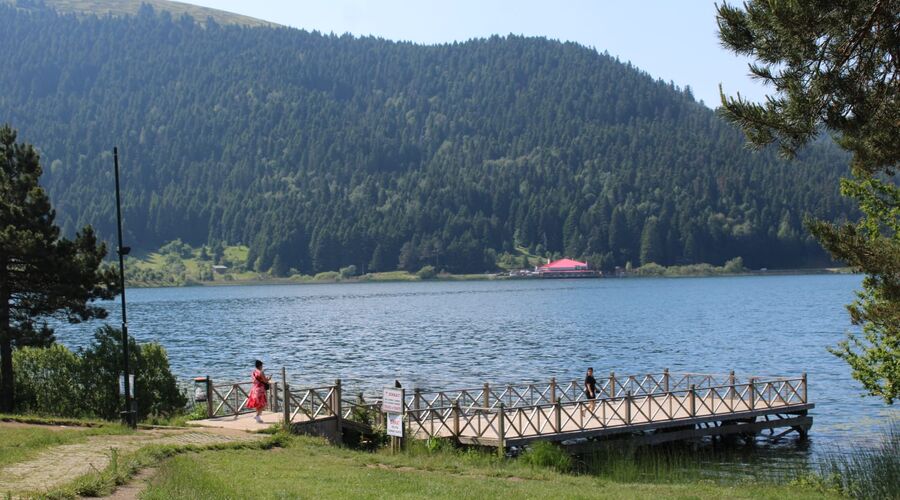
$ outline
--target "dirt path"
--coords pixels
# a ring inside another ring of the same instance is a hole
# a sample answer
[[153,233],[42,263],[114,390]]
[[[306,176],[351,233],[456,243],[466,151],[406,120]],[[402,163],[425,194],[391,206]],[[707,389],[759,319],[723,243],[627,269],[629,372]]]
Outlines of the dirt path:
[[140,471],[126,484],[119,487],[110,495],[97,500],[137,500],[153,478],[157,472],[157,468],[147,468]]
[[150,430],[140,430],[132,434],[91,436],[84,442],[53,447],[28,461],[12,464],[0,469],[0,493],[14,492],[36,492],[45,491],[62,485],[93,470],[103,470],[109,463],[111,449],[116,449],[120,455],[131,452],[148,445],[203,445],[264,439],[265,435],[219,429],[154,429]]

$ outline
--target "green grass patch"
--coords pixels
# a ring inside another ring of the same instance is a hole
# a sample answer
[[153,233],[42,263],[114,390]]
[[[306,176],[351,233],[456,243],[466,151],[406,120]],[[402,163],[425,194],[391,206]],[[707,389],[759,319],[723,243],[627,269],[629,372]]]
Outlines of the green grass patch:
[[[257,441],[234,442],[200,446],[196,445],[155,445],[147,446],[133,453],[120,455],[114,450],[110,451],[110,462],[105,469],[84,475],[65,485],[40,495],[39,498],[56,499],[73,499],[81,497],[90,497],[105,496],[111,494],[117,486],[125,484],[139,471],[144,468],[156,466],[167,459],[187,453],[210,452],[223,452],[241,450],[258,452],[281,446],[291,439],[286,434],[280,433],[265,439]],[[221,498],[221,495],[213,493],[210,497]]]
[[0,414],[0,422],[13,422],[30,424],[85,427],[110,427],[123,428],[119,423],[98,419],[74,418],[58,417],[34,415],[22,414]]
[[705,481],[670,484],[613,482],[593,475],[564,473],[554,470],[559,459],[558,455],[535,461],[499,458],[495,453],[473,450],[458,450],[446,442],[415,442],[408,450],[393,455],[384,450],[370,453],[330,446],[322,440],[304,437],[294,437],[285,442],[286,447],[275,452],[252,450],[230,450],[178,456],[164,463],[142,499],[196,498],[293,498],[297,497],[340,498],[552,498],[560,497],[577,498],[769,498],[781,500],[795,498],[823,498],[823,493],[815,488],[748,482],[726,485]]
[[838,491],[847,497],[861,499],[879,499],[900,498],[900,422],[892,421],[884,431],[880,445],[874,448],[859,448],[844,452],[833,452],[820,464],[818,472],[798,479],[796,483],[812,485],[826,491],[831,490]]

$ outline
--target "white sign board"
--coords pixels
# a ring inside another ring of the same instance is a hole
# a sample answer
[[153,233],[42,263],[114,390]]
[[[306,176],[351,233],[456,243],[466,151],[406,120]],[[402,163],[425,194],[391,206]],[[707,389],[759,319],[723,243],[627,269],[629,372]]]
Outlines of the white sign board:
[[387,421],[387,434],[390,436],[403,437],[403,423],[402,414],[396,413],[388,413],[386,421]]
[[404,409],[403,404],[404,394],[403,389],[389,388],[384,388],[382,403],[382,412],[389,413],[402,414]]
[[[119,394],[124,396],[125,392],[124,382],[124,375],[120,373],[119,378]],[[134,374],[129,374],[129,383],[130,393],[133,397],[134,393],[135,395]]]

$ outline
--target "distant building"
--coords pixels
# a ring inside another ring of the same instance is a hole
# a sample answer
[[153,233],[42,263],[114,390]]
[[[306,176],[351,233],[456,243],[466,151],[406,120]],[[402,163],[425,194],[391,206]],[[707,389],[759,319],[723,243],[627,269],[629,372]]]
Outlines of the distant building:
[[588,263],[565,258],[551,262],[536,268],[535,271],[540,277],[553,278],[598,277],[600,273],[591,269]]
[[211,267],[213,271],[218,274],[224,274],[227,272],[228,268],[227,266],[221,265],[215,265]]

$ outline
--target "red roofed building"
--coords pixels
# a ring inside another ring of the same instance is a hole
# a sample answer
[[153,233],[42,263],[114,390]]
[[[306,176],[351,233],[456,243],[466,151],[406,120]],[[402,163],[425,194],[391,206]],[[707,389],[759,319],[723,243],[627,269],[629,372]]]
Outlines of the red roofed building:
[[595,271],[591,270],[587,263],[565,258],[551,262],[543,266],[537,267],[536,272],[542,277],[594,277],[600,275]]

